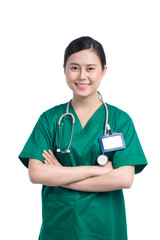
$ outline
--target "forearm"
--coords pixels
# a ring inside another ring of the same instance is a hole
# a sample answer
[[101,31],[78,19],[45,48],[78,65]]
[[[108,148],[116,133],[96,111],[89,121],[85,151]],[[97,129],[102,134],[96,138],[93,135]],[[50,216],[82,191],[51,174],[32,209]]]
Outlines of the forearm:
[[132,184],[134,176],[134,166],[124,166],[126,167],[121,167],[117,169],[111,171],[101,176],[93,177],[74,183],[65,186],[63,187],[69,188],[74,190],[90,192],[104,192],[117,190],[119,189],[130,188]]
[[60,186],[64,185],[83,180],[85,179],[103,174],[102,168],[97,166],[89,166],[69,167],[58,166],[43,164],[40,162],[36,162],[39,160],[32,159],[30,160],[29,173],[30,179],[32,183],[43,184],[43,185],[54,186]]

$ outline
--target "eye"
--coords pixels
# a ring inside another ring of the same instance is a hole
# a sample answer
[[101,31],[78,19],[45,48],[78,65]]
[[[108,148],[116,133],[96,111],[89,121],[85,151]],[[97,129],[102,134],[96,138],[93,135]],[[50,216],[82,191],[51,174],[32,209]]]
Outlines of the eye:
[[71,69],[74,71],[77,71],[78,69],[78,67],[77,66],[73,66]]
[[89,71],[93,71],[96,70],[92,67],[89,67],[88,70]]

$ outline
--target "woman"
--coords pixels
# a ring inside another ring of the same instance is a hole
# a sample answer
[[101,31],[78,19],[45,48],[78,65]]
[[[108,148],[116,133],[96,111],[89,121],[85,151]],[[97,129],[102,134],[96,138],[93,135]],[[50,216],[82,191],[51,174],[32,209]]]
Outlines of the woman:
[[[42,184],[42,211],[43,221],[40,233],[39,240],[112,240],[127,240],[127,235],[126,218],[124,201],[122,189],[131,187],[135,173],[141,172],[147,163],[132,121],[128,114],[121,110],[113,106],[106,104],[108,111],[108,123],[113,133],[123,133],[126,148],[119,150],[102,153],[111,161],[101,167],[97,163],[97,157],[102,154],[99,139],[104,133],[105,122],[107,113],[103,103],[97,94],[97,90],[107,70],[105,55],[102,45],[95,40],[89,37],[82,37],[71,42],[66,49],[64,59],[64,71],[67,83],[73,92],[73,97],[71,102],[56,106],[41,115],[35,127],[19,157],[23,164],[29,168],[29,176],[32,183]],[[58,120],[67,110],[70,114]],[[75,122],[73,132],[72,129],[74,118]],[[60,125],[58,128],[58,121]]]

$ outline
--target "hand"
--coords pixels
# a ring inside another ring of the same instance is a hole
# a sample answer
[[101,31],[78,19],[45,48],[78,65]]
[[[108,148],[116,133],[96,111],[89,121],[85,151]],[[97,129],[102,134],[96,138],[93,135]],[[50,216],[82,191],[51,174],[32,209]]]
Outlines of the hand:
[[45,160],[44,159],[45,164],[51,165],[62,166],[56,158],[51,150],[48,151],[48,153],[45,149],[42,154],[42,156],[43,156]]
[[113,169],[113,165],[111,161],[108,161],[106,165],[104,166],[107,167],[109,171],[112,171]]
[[111,161],[108,161],[106,165],[102,166],[100,166],[104,172],[103,174],[105,174],[113,170],[113,166]]
[[[95,186],[99,180],[97,179],[101,179],[95,176],[93,177],[92,177],[85,179],[81,181],[73,182],[75,183],[68,184],[61,186],[64,188],[66,188],[79,191],[88,191],[86,192],[90,191],[93,192],[96,190],[93,190]],[[91,166],[94,168],[98,169],[98,176],[101,176],[106,174],[114,170],[113,167],[112,162],[110,161],[108,161],[106,165],[102,166]],[[98,190],[97,190],[95,191],[100,191]]]

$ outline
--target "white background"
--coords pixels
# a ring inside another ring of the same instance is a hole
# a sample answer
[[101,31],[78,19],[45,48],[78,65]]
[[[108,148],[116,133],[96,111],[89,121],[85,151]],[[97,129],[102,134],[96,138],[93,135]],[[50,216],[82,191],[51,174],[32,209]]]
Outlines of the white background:
[[63,56],[65,48],[71,40],[81,36],[88,35],[100,41],[104,47],[107,59],[108,71],[101,85],[100,90],[105,101],[122,109],[129,113],[133,120],[149,164],[141,174],[136,175],[132,188],[124,191],[125,193],[129,240],[160,239],[159,226],[160,203],[159,184],[159,169],[160,165],[159,152],[159,126],[160,120],[159,107],[160,99],[159,95],[160,65],[160,37],[159,32],[160,14],[159,1],[127,0],[118,0],[106,1],[83,0],[79,1],[69,0],[65,1],[37,0],[17,1],[1,0],[0,5],[0,98],[1,110],[0,127],[1,149],[1,169],[0,218],[1,224],[0,239],[33,240],[38,239],[41,221],[41,201],[40,196],[41,186],[31,184],[28,178],[28,172],[18,159],[18,155],[22,149],[40,114],[53,106],[67,101],[73,96],[65,82],[63,71]]

